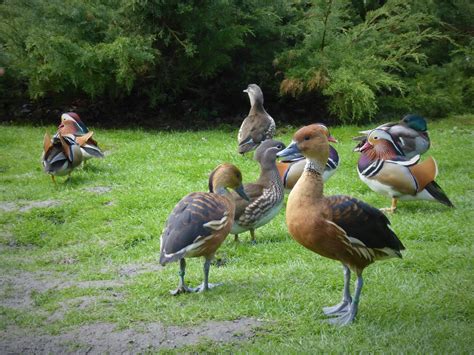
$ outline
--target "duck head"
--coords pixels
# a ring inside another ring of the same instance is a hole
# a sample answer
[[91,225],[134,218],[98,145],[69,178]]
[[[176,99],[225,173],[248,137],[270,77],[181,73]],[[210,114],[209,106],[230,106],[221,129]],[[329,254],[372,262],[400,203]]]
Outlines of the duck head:
[[248,201],[250,200],[248,196],[245,193],[242,183],[242,175],[239,169],[235,165],[227,163],[223,163],[216,167],[211,173],[209,177],[209,191],[212,193],[216,193],[223,194],[227,193],[227,188],[231,188],[235,190],[240,196]]
[[426,132],[427,130],[427,125],[426,121],[422,116],[415,114],[409,114],[402,118],[402,119],[400,123],[405,126],[415,130],[419,132]]
[[259,162],[262,166],[266,166],[270,167],[270,166],[275,164],[276,156],[277,158],[277,153],[281,151],[285,148],[285,144],[279,141],[271,139],[266,139],[268,140],[263,141],[257,149],[254,156],[254,159]]
[[67,119],[68,120],[63,120],[59,126],[58,127],[58,132],[62,135],[67,135],[69,134],[76,135],[81,132],[81,130],[77,123],[75,121]]
[[376,129],[371,131],[367,138],[367,141],[358,149],[362,153],[368,155],[375,159],[392,159],[398,156],[404,156],[403,152],[398,145],[393,139],[391,135],[387,132],[380,129]]
[[317,124],[313,124],[301,128],[294,134],[293,139],[289,146],[285,149],[276,155],[280,157],[288,157],[298,153],[303,154],[306,158],[314,163],[319,169],[322,174],[324,168],[329,156],[328,129],[323,125]]
[[61,122],[63,123],[68,122],[72,122],[76,124],[81,132],[82,133],[84,134],[88,132],[88,128],[86,126],[82,121],[77,113],[73,112],[66,112],[68,113],[63,113],[61,116]]
[[248,89],[243,90],[244,93],[245,91],[248,95],[252,106],[256,103],[263,105],[264,102],[263,93],[261,89],[258,85],[254,84],[249,84],[247,88]]

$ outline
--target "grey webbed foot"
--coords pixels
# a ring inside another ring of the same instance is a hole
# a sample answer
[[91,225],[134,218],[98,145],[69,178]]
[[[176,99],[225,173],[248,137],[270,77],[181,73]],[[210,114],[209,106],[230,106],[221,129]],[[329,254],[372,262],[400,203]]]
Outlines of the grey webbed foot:
[[194,292],[193,289],[186,286],[181,286],[174,290],[171,290],[170,293],[175,296],[179,295],[180,294],[189,293]]
[[204,283],[198,286],[199,287],[193,288],[190,290],[193,292],[197,292],[199,293],[207,291],[218,286],[222,285],[222,283],[218,283],[214,284],[208,283],[207,288]]
[[334,306],[327,307],[323,307],[323,311],[325,315],[337,315],[341,314],[346,313],[349,308],[351,304],[350,301],[345,300]]
[[353,322],[357,313],[357,305],[353,302],[348,308],[346,312],[339,315],[335,317],[328,319],[328,322],[332,324],[342,326],[347,325]]

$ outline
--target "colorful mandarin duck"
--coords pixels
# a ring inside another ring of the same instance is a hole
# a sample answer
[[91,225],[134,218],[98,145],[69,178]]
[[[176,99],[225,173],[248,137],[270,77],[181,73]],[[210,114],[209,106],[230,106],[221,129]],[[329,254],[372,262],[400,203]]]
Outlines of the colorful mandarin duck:
[[418,155],[410,159],[405,158],[401,149],[390,134],[384,130],[374,129],[369,135],[364,145],[360,148],[361,156],[358,162],[358,171],[360,179],[364,182],[374,191],[392,197],[392,207],[383,210],[394,212],[397,204],[397,199],[404,200],[426,200],[437,201],[450,207],[454,207],[449,199],[438,184],[434,181],[437,175],[438,171],[437,165],[434,159],[430,157],[421,163],[418,163],[420,158]]
[[94,157],[97,158],[103,158],[104,154],[98,146],[97,142],[92,138],[93,132],[89,130],[86,126],[82,121],[77,113],[71,112],[63,113],[61,117],[61,124],[58,128],[58,132],[64,129],[64,123],[69,122],[65,127],[67,128],[67,134],[72,134],[76,137],[87,137],[87,139],[82,139],[81,151],[82,151],[84,161]]
[[233,192],[236,208],[231,234],[235,234],[235,240],[238,241],[238,234],[249,230],[251,234],[251,242],[255,244],[255,239],[254,230],[266,224],[276,216],[282,207],[284,199],[284,188],[276,166],[276,154],[286,147],[282,142],[269,139],[261,143],[255,153],[254,159],[258,161],[260,165],[260,175],[258,180],[254,183],[244,184],[244,190],[250,201],[246,200],[237,194]]
[[[243,198],[248,198],[243,189],[241,172],[233,164],[222,164],[214,169],[209,178],[209,193],[199,192],[190,193],[177,204],[168,218],[165,228],[161,237],[160,258],[160,264],[164,265],[170,262],[180,261],[180,276],[179,287],[170,293],[174,295],[187,292],[203,292],[217,285],[209,284],[208,280],[210,265],[216,251],[228,235],[233,224],[235,208],[234,200],[227,188],[231,188],[238,192]],[[184,279],[186,263],[184,258],[191,257],[201,257],[205,257],[204,270],[204,281],[201,286],[193,289],[186,286]]]
[[[285,188],[287,190],[291,190],[299,179],[303,172],[306,164],[306,160],[302,154],[295,154],[294,156],[288,157],[277,163],[277,167]],[[331,145],[329,148],[329,156],[323,175],[323,181],[325,182],[335,173],[340,161],[337,151]],[[327,137],[329,142],[337,143],[337,141],[329,132],[328,128],[322,124],[317,124],[320,129]]]
[[[414,114],[409,114],[397,123],[386,123],[376,128],[388,132],[396,143],[404,155],[409,159],[417,155],[420,155],[426,152],[430,146],[430,139],[428,133],[426,120],[421,116]],[[361,131],[363,136],[356,137],[353,139],[361,141],[355,149],[357,152],[365,142],[372,129],[367,131]]]
[[248,115],[241,124],[238,135],[238,152],[241,154],[254,150],[264,140],[273,138],[276,128],[274,120],[266,111],[263,106],[264,99],[262,91],[258,85],[254,84],[250,84],[244,92],[248,94],[251,104],[251,108]]
[[59,176],[70,175],[73,169],[80,165],[84,159],[80,145],[86,141],[84,137],[75,137],[73,133],[66,133],[74,128],[71,127],[72,123],[65,123],[64,128],[59,132],[52,139],[48,133],[45,134],[44,139],[42,162],[45,172],[51,175],[53,182],[55,182],[55,176]]
[[[390,223],[386,216],[379,210],[355,198],[348,196],[335,196],[325,197],[323,193],[323,175],[329,154],[329,145],[327,137],[317,125],[309,125],[302,128],[295,133],[292,143],[277,155],[283,157],[300,152],[306,157],[307,161],[303,174],[289,194],[286,210],[286,221],[289,232],[294,239],[308,249],[325,257],[340,261],[343,265],[344,271],[344,285],[342,302],[335,306],[323,308],[325,314],[333,317],[329,321],[334,324],[344,325],[352,322],[356,316],[363,283],[362,273],[365,268],[376,260],[393,257],[401,257],[401,250],[405,249],[401,242],[390,227]],[[350,292],[350,279],[351,271],[357,274],[354,298]]]

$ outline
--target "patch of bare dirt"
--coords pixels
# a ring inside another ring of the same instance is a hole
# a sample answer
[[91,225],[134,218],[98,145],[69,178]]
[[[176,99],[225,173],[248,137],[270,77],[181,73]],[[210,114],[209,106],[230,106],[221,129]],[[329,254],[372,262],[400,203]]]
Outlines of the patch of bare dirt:
[[33,307],[32,292],[43,293],[53,289],[62,289],[71,287],[88,288],[114,288],[123,286],[125,282],[118,280],[105,280],[79,281],[71,279],[70,275],[63,273],[49,272],[44,271],[40,272],[21,272],[13,274],[0,274],[0,305],[8,308],[25,309]]
[[147,263],[143,264],[130,264],[122,266],[119,271],[119,275],[122,277],[132,277],[141,274],[149,272],[154,272],[162,270],[163,268],[164,267],[157,263]]
[[261,321],[251,318],[243,318],[232,321],[211,321],[195,326],[165,326],[159,322],[137,324],[132,328],[118,330],[115,324],[107,323],[99,323],[82,326],[59,335],[35,334],[16,327],[12,327],[0,332],[0,353],[33,353],[37,354],[58,353],[84,353],[91,354],[114,353],[139,353],[147,351],[158,351],[162,349],[171,349],[194,344],[207,340],[222,342],[242,341],[251,338],[255,333],[255,328],[262,325]]
[[94,187],[84,188],[85,191],[98,194],[103,194],[111,191],[112,189],[111,187],[105,186],[96,186],[98,187]]
[[117,300],[123,299],[123,294],[114,292],[110,296],[106,295],[96,296],[84,296],[71,299],[59,303],[60,307],[52,314],[48,317],[47,321],[52,322],[62,320],[67,313],[72,310],[85,310],[89,308],[100,307],[104,308],[107,307],[112,307]]
[[0,211],[7,212],[19,211],[20,212],[27,212],[34,208],[46,208],[56,206],[62,203],[58,200],[54,200],[34,201],[21,200],[16,202],[10,202],[6,201],[0,202]]

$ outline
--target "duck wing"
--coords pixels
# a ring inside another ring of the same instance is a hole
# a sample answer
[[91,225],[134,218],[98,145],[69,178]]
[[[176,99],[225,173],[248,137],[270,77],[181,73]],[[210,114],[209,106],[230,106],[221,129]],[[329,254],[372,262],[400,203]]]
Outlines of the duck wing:
[[211,237],[214,232],[221,230],[227,227],[230,229],[233,221],[233,217],[224,197],[211,193],[196,192],[187,195],[177,204],[168,218],[165,228],[161,237],[161,245],[160,262],[162,265],[182,258],[189,252],[199,247],[206,242],[208,237]]
[[389,248],[399,253],[400,250],[404,250],[405,248],[390,226],[390,222],[386,216],[379,210],[362,201],[352,197],[338,195],[326,198],[325,202],[330,214],[330,220],[346,233],[353,244],[358,244],[363,243],[366,247],[380,249]]

